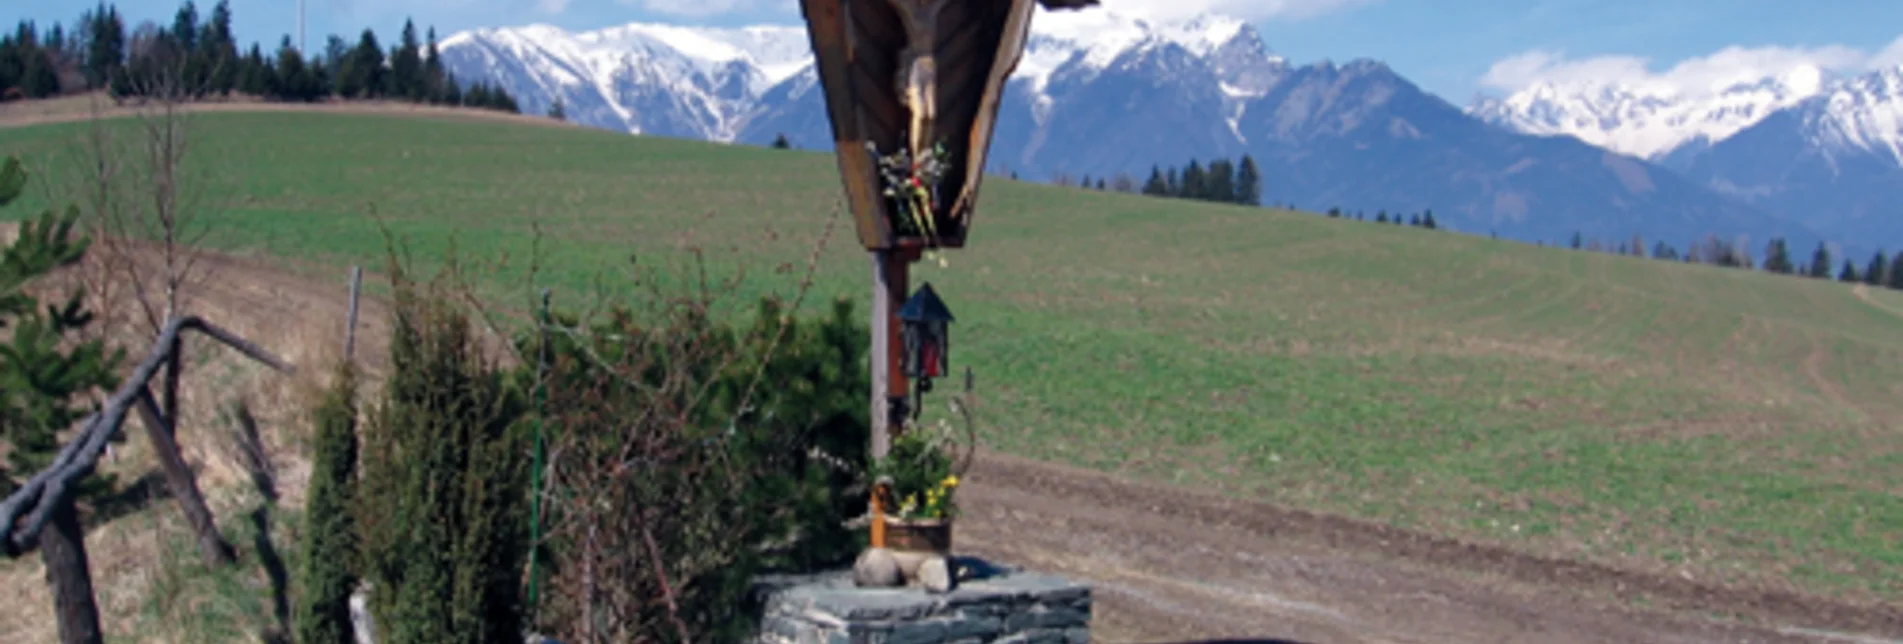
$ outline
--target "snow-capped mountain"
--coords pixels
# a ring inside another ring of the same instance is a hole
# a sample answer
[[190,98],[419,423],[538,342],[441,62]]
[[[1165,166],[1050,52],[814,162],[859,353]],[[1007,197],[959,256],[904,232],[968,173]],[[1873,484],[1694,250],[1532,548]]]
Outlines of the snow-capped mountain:
[[1806,100],[1777,113],[1689,158],[1685,175],[1742,201],[1791,218],[1802,218],[1821,229],[1893,244],[1903,240],[1903,219],[1895,215],[1896,204],[1903,195],[1903,68],[1890,68],[1847,79]]
[[812,63],[809,42],[804,28],[771,26],[730,29],[691,28],[648,24],[634,24],[577,34],[546,25],[458,32],[439,46],[445,66],[462,79],[490,79],[514,94],[524,112],[544,113],[558,98],[571,121],[641,134],[731,140],[764,92],[799,74]]
[[1540,82],[1502,98],[1480,98],[1468,107],[1468,112],[1488,122],[1528,134],[1569,135],[1602,148],[1654,161],[1664,161],[1685,148],[1701,149],[1721,141],[1779,111],[1819,94],[1831,80],[1826,71],[1814,66],[1802,66],[1774,76],[1691,92],[1667,85],[1633,86],[1595,80],[1569,83]]
[[[1571,138],[1532,136],[1493,126],[1426,92],[1374,60],[1295,66],[1270,51],[1255,28],[1240,20],[1210,15],[1177,22],[1147,21],[1103,10],[1039,13],[1023,58],[1006,88],[990,155],[990,171],[1040,179],[1059,175],[1105,177],[1126,173],[1141,181],[1154,166],[1251,154],[1262,169],[1265,200],[1317,209],[1434,211],[1439,222],[1455,228],[1558,243],[1576,232],[1602,239],[1629,239],[1634,233],[1682,244],[1707,234],[1791,237],[1792,244],[1816,237],[1802,226],[1777,219],[1640,159],[1608,152]],[[621,131],[763,145],[783,134],[798,148],[832,149],[831,135],[803,27],[714,30],[637,24],[577,35],[542,26],[455,34],[441,46],[444,63],[460,79],[493,81],[515,94],[524,111],[540,112],[559,97],[572,121]]]

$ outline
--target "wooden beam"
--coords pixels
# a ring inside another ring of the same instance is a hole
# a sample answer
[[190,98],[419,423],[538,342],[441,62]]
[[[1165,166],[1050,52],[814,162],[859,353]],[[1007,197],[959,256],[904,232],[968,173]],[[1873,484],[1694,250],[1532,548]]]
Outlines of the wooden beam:
[[65,502],[53,512],[49,527],[40,536],[39,544],[47,582],[52,592],[56,616],[58,637],[61,644],[103,644],[104,640],[96,607],[88,560],[83,541],[84,532],[72,503]]
[[183,459],[175,439],[174,427],[162,414],[149,389],[140,388],[136,405],[159,460],[170,490],[195,533],[200,551],[208,566],[215,568],[231,563],[234,559],[231,548],[218,531],[212,514],[195,482],[195,478]]

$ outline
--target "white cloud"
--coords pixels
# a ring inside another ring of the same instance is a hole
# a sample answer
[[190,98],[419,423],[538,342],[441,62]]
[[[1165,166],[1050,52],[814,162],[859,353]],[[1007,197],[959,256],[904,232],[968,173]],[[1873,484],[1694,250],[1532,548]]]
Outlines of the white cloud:
[[1284,19],[1298,20],[1365,5],[1378,3],[1382,0],[1103,0],[1102,9],[1147,18],[1173,19],[1191,17],[1204,12],[1252,20]]
[[1572,60],[1560,51],[1534,50],[1523,52],[1495,62],[1479,80],[1481,86],[1511,92],[1541,83],[1596,86],[1617,85],[1647,93],[1695,96],[1716,92],[1731,86],[1813,69],[1842,72],[1856,72],[1903,63],[1903,37],[1875,53],[1839,45],[1809,48],[1793,47],[1727,47],[1709,55],[1682,60],[1663,70],[1656,70],[1650,58],[1617,54]]

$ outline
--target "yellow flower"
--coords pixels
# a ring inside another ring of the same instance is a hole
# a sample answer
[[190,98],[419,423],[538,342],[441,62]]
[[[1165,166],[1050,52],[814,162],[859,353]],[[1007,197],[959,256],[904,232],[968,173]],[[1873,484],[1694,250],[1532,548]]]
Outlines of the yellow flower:
[[955,475],[950,475],[941,484],[945,487],[956,487],[959,483],[958,477]]

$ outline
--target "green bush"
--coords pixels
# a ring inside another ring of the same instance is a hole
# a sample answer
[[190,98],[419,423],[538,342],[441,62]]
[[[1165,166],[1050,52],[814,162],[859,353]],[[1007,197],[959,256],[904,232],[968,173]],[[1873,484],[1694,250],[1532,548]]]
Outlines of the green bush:
[[[737,641],[752,632],[746,595],[756,574],[771,570],[803,570],[844,564],[858,551],[858,538],[842,523],[866,509],[860,473],[837,465],[863,463],[869,434],[865,396],[869,388],[864,349],[866,334],[847,300],[836,301],[831,316],[806,322],[784,315],[777,301],[766,299],[752,325],[739,328],[710,321],[705,301],[677,300],[664,303],[651,328],[635,324],[633,313],[622,309],[582,332],[553,334],[548,407],[552,486],[547,555],[552,565],[549,593],[540,613],[545,629],[566,641]],[[561,326],[577,324],[564,315]]]
[[356,518],[363,544],[363,576],[371,583],[370,604],[379,642],[390,644],[518,642],[522,640],[522,571],[526,561],[528,520],[526,414],[530,410],[514,373],[481,356],[468,319],[434,288],[421,292],[394,268],[396,291],[390,369],[381,401],[365,428]]
[[308,528],[302,543],[303,550],[299,580],[301,589],[295,618],[296,640],[305,644],[349,644],[354,641],[350,620],[348,601],[355,586],[356,536],[349,512],[355,480],[358,447],[355,374],[346,362],[315,413],[315,454],[307,490],[306,519]]

